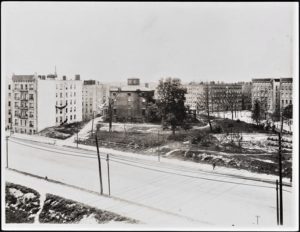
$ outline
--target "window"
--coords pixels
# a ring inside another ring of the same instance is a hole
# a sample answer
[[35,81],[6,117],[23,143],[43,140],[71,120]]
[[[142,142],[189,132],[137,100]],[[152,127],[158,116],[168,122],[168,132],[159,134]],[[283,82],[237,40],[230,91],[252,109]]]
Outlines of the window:
[[23,84],[21,84],[21,89],[23,89]]
[[11,89],[11,85],[8,85],[8,89],[10,90]]
[[68,97],[68,93],[66,91],[66,97]]
[[72,104],[72,100],[70,100],[70,104]]
[[115,109],[113,110],[115,115],[117,114],[117,109]]
[[76,107],[74,107],[74,112],[76,112]]
[[76,115],[74,115],[74,121],[76,119]]
[[60,97],[62,98],[62,93],[60,93]]
[[286,104],[288,104],[288,100],[286,100]]
[[72,114],[70,117],[70,120],[72,120]]
[[33,94],[29,94],[29,99],[32,100],[33,100]]
[[62,117],[60,115],[60,122],[62,122]]
[[58,93],[56,93],[56,97],[58,97]]
[[8,106],[11,106],[11,102],[9,100],[8,102]]
[[128,96],[131,96],[131,93],[127,93]]
[[11,97],[11,93],[8,93],[8,97]]
[[76,96],[76,92],[74,92],[74,96]]
[[60,114],[62,114],[62,110],[60,110]]
[[58,122],[58,117],[56,117],[56,122]]
[[9,110],[8,112],[9,116],[11,114],[11,110]]
[[72,106],[70,109],[70,112],[72,112]]

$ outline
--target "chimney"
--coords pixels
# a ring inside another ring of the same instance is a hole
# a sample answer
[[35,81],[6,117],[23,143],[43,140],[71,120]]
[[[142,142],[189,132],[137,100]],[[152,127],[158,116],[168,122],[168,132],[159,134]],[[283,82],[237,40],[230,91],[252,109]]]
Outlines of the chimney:
[[80,75],[78,74],[75,75],[75,80],[80,80]]

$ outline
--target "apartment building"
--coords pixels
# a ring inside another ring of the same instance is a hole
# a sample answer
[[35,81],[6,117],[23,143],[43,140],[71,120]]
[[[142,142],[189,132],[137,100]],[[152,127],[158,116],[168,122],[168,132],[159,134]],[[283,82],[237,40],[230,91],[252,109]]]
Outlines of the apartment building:
[[185,104],[191,110],[197,110],[197,103],[199,99],[199,98],[203,97],[204,89],[204,85],[199,83],[195,83],[193,82],[183,86],[187,89],[187,92],[185,96],[186,99]]
[[198,113],[204,109],[204,102],[206,97],[206,93],[208,90],[208,99],[210,111],[213,112],[225,111],[230,110],[230,106],[234,108],[234,110],[242,110],[242,84],[238,83],[230,83],[216,82],[212,81],[210,82],[202,83],[197,83],[193,82],[185,86],[187,89],[187,94],[185,95],[186,99],[185,105],[188,106],[192,110],[196,110]]
[[264,110],[265,114],[274,114],[274,113],[278,114],[282,109],[290,104],[293,104],[292,93],[293,78],[263,78],[257,79],[252,79],[252,108],[256,99],[260,101],[262,109]]
[[82,82],[79,75],[75,75],[75,79],[69,79],[65,76],[61,79],[55,81],[56,89],[56,93],[55,100],[56,98],[55,106],[56,112],[55,117],[56,117],[55,121],[55,125],[59,125],[67,123],[67,124],[82,121]]
[[[35,134],[47,127],[58,125],[65,123],[70,123],[82,120],[82,85],[78,76],[76,81],[68,81],[64,78],[60,80],[56,75],[51,74],[46,76],[34,74],[34,75],[12,75],[11,94],[11,109],[12,115],[11,119],[12,123],[12,130],[17,133]],[[70,88],[71,94],[69,98],[67,88]],[[76,101],[68,105],[69,100]],[[78,110],[74,112],[74,105]],[[76,89],[72,90],[71,86]]]
[[5,105],[5,129],[7,130],[12,128],[12,82],[10,78],[7,78],[6,82],[5,95],[5,100],[6,98]]
[[87,120],[91,119],[98,114],[102,115],[103,114],[102,109],[103,104],[108,100],[109,93],[109,89],[108,85],[102,84],[100,82],[93,80],[85,80],[83,83],[83,91],[82,95],[83,99],[82,102],[82,112],[83,120]]
[[110,97],[113,101],[113,121],[124,121],[141,122],[145,121],[146,117],[147,109],[148,102],[153,100],[154,96],[154,90],[149,88],[150,87],[141,86],[139,79],[128,79],[128,85],[120,88],[110,88]]

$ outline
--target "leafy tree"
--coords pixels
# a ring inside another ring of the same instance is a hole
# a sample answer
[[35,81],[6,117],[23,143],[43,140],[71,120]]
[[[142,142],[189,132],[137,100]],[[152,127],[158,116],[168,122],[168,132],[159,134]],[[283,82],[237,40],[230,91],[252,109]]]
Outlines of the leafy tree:
[[254,105],[252,113],[252,119],[255,120],[257,125],[258,125],[261,119],[261,107],[260,103],[261,104],[259,100],[257,98],[254,103]]
[[157,122],[161,121],[161,115],[158,105],[156,103],[150,102],[150,104],[149,102],[147,106],[146,117],[148,122]]
[[173,134],[175,134],[175,131],[178,126],[183,126],[185,121],[186,115],[186,108],[184,104],[185,100],[185,95],[187,91],[182,85],[180,79],[174,78],[167,78],[165,79],[161,79],[157,88],[159,101],[158,106],[160,110],[162,118],[162,125],[166,124],[171,126]]
[[287,106],[283,109],[283,116],[288,119],[292,119],[293,115],[293,105],[291,104]]

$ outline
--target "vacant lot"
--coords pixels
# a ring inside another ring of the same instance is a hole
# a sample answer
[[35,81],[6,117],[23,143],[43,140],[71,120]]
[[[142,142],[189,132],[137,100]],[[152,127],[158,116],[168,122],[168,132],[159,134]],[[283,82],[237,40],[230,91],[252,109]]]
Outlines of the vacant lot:
[[[278,174],[278,141],[276,141],[276,134],[257,125],[238,120],[233,120],[224,118],[212,117],[211,121],[213,130],[211,131],[206,122],[207,117],[203,114],[201,122],[192,124],[189,130],[178,129],[174,137],[169,129],[163,130],[160,125],[144,124],[128,124],[114,123],[112,133],[108,132],[108,123],[100,123],[100,129],[97,135],[100,146],[126,151],[137,152],[143,154],[155,154],[159,153],[169,158],[173,158],[202,163],[216,164],[219,166],[224,166],[233,168],[244,169],[255,172],[270,174]],[[292,139],[291,135],[285,135],[283,143],[283,172],[285,177],[290,177],[292,172]],[[79,142],[89,145],[95,146],[95,134],[89,134],[89,138]]]
[[88,122],[81,121],[83,122],[78,122],[59,126],[46,128],[40,132],[39,131],[39,135],[48,137],[52,138],[61,139],[66,139],[77,133],[77,130],[79,130],[83,128],[83,126]]

